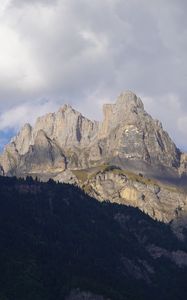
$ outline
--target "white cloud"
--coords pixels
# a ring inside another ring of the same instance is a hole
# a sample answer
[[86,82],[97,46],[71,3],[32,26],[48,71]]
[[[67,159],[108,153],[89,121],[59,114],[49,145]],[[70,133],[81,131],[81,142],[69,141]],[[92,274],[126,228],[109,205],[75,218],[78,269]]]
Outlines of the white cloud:
[[[37,103],[36,99],[52,99],[55,107],[59,104],[59,99],[65,99],[78,109],[82,110],[84,114],[97,119],[101,117],[100,111],[103,101],[113,99],[123,90],[130,89],[141,95],[145,96],[146,105],[155,116],[163,122],[177,143],[187,148],[187,134],[183,128],[186,121],[187,103],[186,98],[187,90],[186,86],[187,72],[187,19],[185,15],[187,4],[186,0],[162,0],[131,0],[96,0],[92,1],[84,0],[58,0],[54,1],[46,0],[2,0],[0,8],[0,96],[1,128],[15,126],[20,127],[20,119],[27,121],[28,109],[34,117],[33,108]],[[13,113],[11,118],[12,105],[18,111],[19,119],[15,117]],[[1,119],[7,114],[7,120]]]
[[53,112],[57,110],[58,106],[56,103],[49,101],[39,101],[41,102],[36,102],[32,104],[30,103],[23,104],[12,108],[6,111],[0,115],[0,131],[3,130],[12,129],[17,130],[26,123],[34,124],[38,116],[41,116],[49,112]]
[[0,41],[4,41],[0,45],[0,83],[1,89],[9,89],[9,87],[19,90],[31,90],[35,88],[41,87],[43,85],[42,78],[41,74],[38,72],[37,67],[35,63],[33,63],[32,56],[29,51],[20,38],[12,29],[5,26],[0,26]]
[[6,10],[8,7],[10,3],[10,0],[1,0],[0,13],[0,17],[2,17],[6,11]]
[[183,115],[179,117],[177,121],[177,124],[179,129],[183,136],[183,145],[186,145],[187,140],[186,142],[187,135],[186,137],[187,125],[187,114],[181,114]]
[[144,103],[145,107],[146,110],[155,118],[162,120],[163,126],[164,128],[170,135],[177,144],[177,146],[182,148],[182,150],[186,150],[187,145],[186,141],[187,135],[186,129],[187,121],[187,111],[182,108],[181,102],[178,96],[174,94],[165,94],[167,95],[151,98],[153,97],[147,97],[142,95],[142,99]]
[[93,120],[100,121],[103,119],[103,105],[107,103],[113,103],[114,101],[115,100],[110,98],[103,95],[99,89],[94,92],[94,93],[88,95],[85,100],[74,104],[74,107],[79,111],[85,116]]

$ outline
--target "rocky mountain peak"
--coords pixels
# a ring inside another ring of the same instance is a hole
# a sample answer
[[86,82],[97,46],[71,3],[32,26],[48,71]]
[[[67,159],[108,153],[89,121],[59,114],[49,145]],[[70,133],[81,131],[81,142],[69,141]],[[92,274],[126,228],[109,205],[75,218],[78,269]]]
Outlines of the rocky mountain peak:
[[27,153],[28,150],[32,140],[32,126],[28,123],[26,123],[22,128],[19,133],[16,137],[12,139],[12,142],[16,143],[16,148],[18,152],[22,155],[26,153]]
[[65,113],[72,113],[81,115],[81,113],[77,111],[69,104],[64,104],[63,106],[59,108],[58,112]]
[[[22,173],[24,165],[24,172],[29,173],[32,169],[32,160],[37,161],[37,165],[40,164],[39,160],[34,160],[33,154],[38,156],[42,145],[42,170],[46,169],[44,158],[52,162],[46,161],[46,166],[57,166],[60,161],[60,169],[62,169],[61,162],[69,169],[76,168],[80,169],[85,168],[89,168],[104,163],[117,164],[123,167],[132,168],[145,173],[150,170],[163,173],[163,168],[168,172],[173,172],[178,175],[181,154],[167,133],[163,129],[160,123],[152,118],[144,109],[144,106],[140,98],[136,96],[133,92],[128,91],[120,94],[114,104],[106,104],[103,106],[104,118],[102,122],[91,121],[80,113],[67,104],[63,106],[55,113],[49,113],[37,119],[35,124],[32,128],[28,123],[23,127],[19,133],[6,148],[3,154],[0,158],[0,165],[7,175],[15,172]],[[58,159],[54,158],[58,153]]]
[[142,119],[142,114],[146,114],[143,103],[140,98],[137,97],[133,92],[129,91],[120,94],[114,104],[104,104],[103,108],[104,118],[101,128],[100,135],[101,138],[103,138],[110,134],[110,131],[122,124],[135,124],[140,123],[140,119]]
[[170,222],[176,218],[183,216],[187,213],[187,203],[186,194],[180,191],[178,187],[167,187],[157,181],[162,179],[170,181],[186,180],[187,170],[187,155],[180,152],[159,121],[153,119],[145,110],[141,99],[132,92],[128,91],[120,94],[114,104],[107,104],[103,105],[104,117],[102,122],[91,121],[69,105],[64,105],[55,113],[50,113],[38,118],[33,126],[25,124],[18,134],[6,147],[4,152],[0,157],[0,175],[10,175],[23,176],[30,175],[45,180],[52,178],[56,180],[75,184],[82,188],[88,193],[101,201],[106,200],[138,207],[153,218],[166,222]]
[[142,100],[138,97],[134,93],[130,91],[128,91],[121,93],[118,97],[116,103],[116,107],[119,109],[126,110],[128,111],[134,108],[142,110],[144,110],[144,106]]

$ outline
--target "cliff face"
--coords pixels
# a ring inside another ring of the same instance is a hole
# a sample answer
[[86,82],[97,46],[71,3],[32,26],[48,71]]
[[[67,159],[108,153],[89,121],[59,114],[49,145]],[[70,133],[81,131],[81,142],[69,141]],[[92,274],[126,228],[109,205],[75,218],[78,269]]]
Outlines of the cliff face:
[[[142,174],[136,174],[127,170],[122,170],[116,167],[106,166],[101,167],[90,170],[74,170],[73,173],[77,179],[76,184],[82,188],[87,193],[100,201],[108,200],[111,202],[137,207],[145,213],[155,219],[165,223],[169,223],[176,219],[176,228],[181,219],[184,217],[183,224],[186,226],[184,221],[187,215],[187,196],[185,192],[177,186],[166,184],[154,179],[145,178]],[[64,178],[59,174],[56,179],[59,181],[64,182]],[[183,239],[182,231],[178,236]],[[71,176],[71,177],[73,181],[73,176]]]
[[[179,180],[181,175],[185,175],[187,168],[187,156],[179,151],[159,121],[155,120],[145,111],[141,99],[131,92],[125,92],[120,95],[114,104],[107,104],[103,106],[104,118],[102,122],[91,121],[83,116],[68,105],[63,106],[57,113],[50,113],[42,117],[38,118],[34,126],[26,124],[5,149],[0,158],[0,174],[22,176],[28,175],[37,176],[44,180],[51,178],[64,182],[68,182],[78,185],[100,201],[108,199],[112,202],[116,202],[138,207],[147,213],[153,218],[168,222],[185,214],[187,205],[186,194],[175,187],[168,187],[163,184],[154,184],[150,181],[143,180],[141,176],[160,179]],[[130,170],[137,173],[133,176],[128,176],[123,170]],[[109,169],[102,172],[103,166],[115,166],[116,170]]]
[[25,125],[18,134],[5,149],[4,154],[0,157],[0,161],[2,168],[7,175],[13,175],[33,173],[50,173],[55,171],[57,172],[62,171],[71,165],[84,165],[84,159],[80,160],[79,164],[77,154],[84,148],[88,148],[90,144],[96,137],[99,125],[97,122],[93,122],[84,117],[78,112],[71,108],[71,106],[65,105],[64,107],[59,109],[58,113],[51,113],[37,119],[34,127],[33,128],[28,124]]
[[127,92],[120,95],[115,104],[106,104],[103,109],[104,113],[104,120],[100,123],[95,121],[91,121],[84,117],[70,106],[66,105],[59,109],[58,113],[51,113],[37,119],[36,124],[32,127],[27,123],[18,134],[5,149],[0,161],[2,168],[6,174],[16,174],[41,172],[53,170],[74,169],[86,168],[98,165],[102,163],[112,163],[147,173],[160,175],[164,172],[170,175],[177,175],[180,165],[180,153],[168,135],[163,129],[160,123],[145,112],[142,101],[136,95],[131,92]]
[[174,143],[173,143],[168,134],[164,131],[160,122],[152,119],[150,115],[146,113],[141,99],[131,92],[127,92],[120,95],[114,105],[104,105],[104,120],[101,126],[101,129],[99,133],[99,139],[105,140],[105,144],[104,149],[107,149],[106,156],[109,156],[110,160],[117,162],[121,166],[127,166],[132,169],[150,172],[154,169],[153,173],[163,173],[163,171],[170,173],[174,172],[175,173],[180,164],[180,154]]

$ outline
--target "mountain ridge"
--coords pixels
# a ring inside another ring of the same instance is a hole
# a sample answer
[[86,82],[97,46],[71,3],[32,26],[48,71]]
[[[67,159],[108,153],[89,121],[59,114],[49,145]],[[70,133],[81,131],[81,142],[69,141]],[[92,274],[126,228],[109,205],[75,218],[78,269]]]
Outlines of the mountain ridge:
[[[187,198],[186,191],[179,186],[180,182],[186,183],[187,165],[187,155],[178,149],[158,120],[154,120],[145,110],[142,100],[132,92],[128,91],[119,95],[114,104],[107,104],[103,106],[104,117],[102,122],[92,121],[83,116],[69,105],[64,105],[55,113],[49,113],[37,119],[34,127],[26,123],[16,137],[11,140],[0,157],[0,174],[10,176],[25,177],[29,175],[45,181],[51,178],[57,181],[71,183],[78,186],[100,201],[107,200],[136,207],[147,213],[153,218],[167,223],[177,219],[180,225],[187,214]],[[183,237],[183,229],[178,230],[181,239]]]
[[[130,169],[136,168],[136,171],[140,171],[148,173],[153,169],[153,174],[157,172],[161,174],[164,171],[170,175],[176,177],[181,175],[185,171],[185,156],[183,156],[183,164],[181,164],[182,153],[176,146],[162,126],[160,122],[153,119],[144,109],[143,101],[133,93],[128,91],[119,95],[115,104],[104,104],[103,109],[104,117],[102,122],[92,121],[85,117],[69,105],[65,105],[58,110],[57,113],[49,113],[37,119],[33,127],[29,124],[25,124],[16,137],[12,139],[9,145],[5,148],[4,152],[0,157],[0,161],[1,167],[6,175],[14,175],[24,173],[29,173],[32,169],[32,159],[29,164],[29,154],[33,158],[33,149],[37,152],[37,148],[46,148],[46,153],[50,151],[51,146],[55,147],[61,159],[57,162],[55,157],[47,155],[46,160],[58,168],[73,169],[83,169],[98,165],[102,163],[112,163],[123,165],[127,164]],[[40,161],[38,161],[36,166],[40,166]],[[24,169],[23,164],[29,167]]]

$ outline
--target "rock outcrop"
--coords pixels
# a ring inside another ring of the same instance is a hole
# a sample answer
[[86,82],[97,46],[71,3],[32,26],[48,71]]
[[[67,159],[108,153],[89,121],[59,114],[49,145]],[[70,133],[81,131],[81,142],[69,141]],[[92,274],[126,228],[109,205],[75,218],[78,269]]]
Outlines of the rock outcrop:
[[[50,113],[42,117],[38,118],[34,126],[27,124],[22,128],[16,137],[11,140],[0,157],[0,175],[9,175],[24,176],[28,175],[36,176],[43,180],[51,178],[63,182],[69,182],[80,186],[87,192],[101,201],[108,200],[137,207],[147,213],[153,218],[166,222],[173,220],[186,212],[186,194],[176,187],[167,186],[163,184],[154,184],[151,180],[146,182],[145,177],[154,178],[167,181],[184,179],[187,173],[187,154],[181,153],[162,126],[160,122],[154,119],[144,110],[144,106],[140,98],[133,93],[129,91],[119,95],[115,104],[107,104],[103,106],[104,118],[102,122],[91,121],[83,116],[69,105],[65,105],[55,113]],[[109,169],[101,172],[102,166],[111,166],[115,165],[115,170]],[[134,177],[124,172],[125,169],[135,173]],[[100,170],[94,176],[95,169]]]
[[0,158],[0,163],[6,175],[17,175],[39,173],[51,173],[51,171],[61,172],[70,166],[73,167],[86,166],[86,152],[81,156],[82,149],[88,147],[97,134],[99,126],[97,122],[93,122],[84,117],[78,112],[73,109],[68,105],[63,106],[65,107],[59,109],[57,113],[51,113],[37,119],[35,126],[32,128],[28,123],[23,127],[19,133],[10,143],[5,149],[3,154]]
[[107,149],[106,154],[111,160],[119,162],[120,166],[125,166],[126,164],[137,171],[137,167],[142,171],[150,171],[154,169],[153,173],[163,173],[163,169],[169,173],[167,174],[174,172],[180,166],[180,153],[168,135],[163,129],[161,124],[158,120],[153,120],[151,116],[145,112],[141,99],[131,92],[128,92],[119,96],[115,104],[107,105],[104,106],[104,119],[99,134],[99,138],[106,139],[104,149]]
[[119,166],[148,174],[151,176],[161,176],[175,177],[185,172],[186,164],[181,156],[180,152],[170,138],[168,134],[164,131],[160,122],[153,120],[151,116],[145,112],[141,99],[131,92],[127,92],[120,95],[115,104],[108,104],[104,105],[104,119],[101,123],[87,119],[69,105],[65,105],[56,113],[50,113],[37,119],[36,123],[32,128],[28,123],[23,127],[19,133],[10,143],[5,149],[3,154],[0,158],[0,162],[5,174],[11,175],[16,174],[41,173],[47,170],[50,174],[50,168],[57,171],[65,169],[75,169],[88,168],[99,165],[102,163],[111,163]]
[[[102,166],[102,167],[93,169],[88,171],[84,170],[74,170],[73,173],[77,179],[77,185],[81,187],[87,193],[100,201],[104,201],[108,200],[111,202],[137,207],[145,213],[155,219],[169,224],[172,220],[177,220],[180,222],[176,222],[176,229],[180,223],[181,217],[187,216],[187,196],[184,190],[174,185],[164,184],[157,180],[144,177],[142,174],[136,174],[126,170],[122,170],[118,168],[109,166]],[[58,181],[64,182],[59,175]],[[180,237],[182,238],[182,232]]]
[[187,172],[187,153],[181,153],[180,162],[179,174],[182,176],[185,176]]

